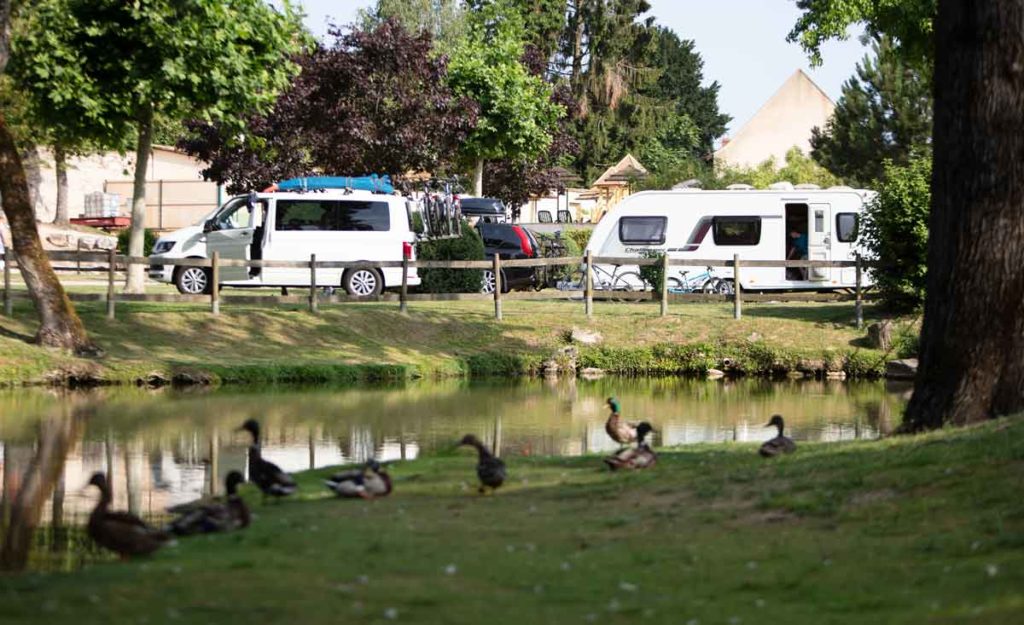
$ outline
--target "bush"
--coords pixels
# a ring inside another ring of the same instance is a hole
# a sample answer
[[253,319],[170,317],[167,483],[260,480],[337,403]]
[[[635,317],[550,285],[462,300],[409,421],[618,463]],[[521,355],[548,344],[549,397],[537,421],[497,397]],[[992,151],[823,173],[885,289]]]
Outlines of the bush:
[[[126,228],[119,232],[117,238],[117,250],[119,254],[128,255],[128,250],[131,228]],[[144,229],[144,245],[143,256],[150,256],[153,248],[159,236],[151,229]]]
[[592,230],[591,229],[573,228],[565,228],[562,232],[563,238],[573,240],[576,244],[581,254],[588,244]]
[[[454,238],[427,240],[417,243],[417,259],[422,260],[485,260],[485,255],[483,242],[478,232],[463,220],[460,238]],[[432,293],[480,292],[482,283],[482,271],[462,269],[419,269],[422,290]]]
[[660,296],[662,289],[662,283],[665,278],[664,271],[661,260],[665,254],[656,250],[642,250],[640,257],[657,259],[659,262],[654,265],[644,265],[639,267],[639,272],[644,281],[653,288],[654,292]]
[[885,179],[875,200],[868,205],[863,225],[863,241],[868,251],[867,259],[880,266],[871,273],[885,305],[892,310],[904,310],[916,308],[923,304],[925,294],[928,229],[930,201],[931,157],[916,157],[905,166],[897,166],[887,162]]

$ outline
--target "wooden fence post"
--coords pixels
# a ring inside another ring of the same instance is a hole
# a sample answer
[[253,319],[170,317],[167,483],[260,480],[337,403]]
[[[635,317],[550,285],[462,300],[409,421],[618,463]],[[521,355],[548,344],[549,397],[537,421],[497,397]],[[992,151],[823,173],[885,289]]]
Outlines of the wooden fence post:
[[496,253],[493,258],[494,290],[494,298],[495,316],[496,320],[501,321],[503,317],[502,312],[501,292],[503,287],[501,277],[501,267],[500,254]]
[[11,263],[14,259],[14,254],[6,249],[3,255],[4,265],[4,273],[3,277],[4,283],[4,299],[3,303],[5,316],[11,317],[13,314],[13,303],[11,291]]
[[211,311],[213,315],[220,315],[219,288],[220,273],[219,264],[219,251],[214,251],[212,255],[211,280],[210,288],[211,306]]
[[111,248],[108,252],[108,277],[106,305],[106,316],[108,320],[115,320],[115,283],[116,261],[116,250]]
[[592,251],[588,250],[585,259],[584,290],[585,313],[588,318],[591,318],[593,313],[593,291],[592,270],[593,266]]
[[737,320],[741,319],[742,311],[740,279],[741,267],[739,254],[734,254],[733,262],[734,272],[734,319]]
[[669,257],[667,251],[662,257],[661,299],[660,314],[663,317],[668,315],[668,287],[669,265]]
[[859,331],[863,326],[863,313],[862,290],[862,273],[861,258],[858,252],[855,256],[855,317],[856,327]]
[[318,311],[317,285],[316,266],[316,255],[311,253],[310,260],[310,277],[311,281],[310,285],[309,302],[309,312],[316,314]]
[[402,269],[402,277],[400,295],[400,313],[407,314],[408,310],[407,305],[408,278],[409,262],[409,258],[403,254]]

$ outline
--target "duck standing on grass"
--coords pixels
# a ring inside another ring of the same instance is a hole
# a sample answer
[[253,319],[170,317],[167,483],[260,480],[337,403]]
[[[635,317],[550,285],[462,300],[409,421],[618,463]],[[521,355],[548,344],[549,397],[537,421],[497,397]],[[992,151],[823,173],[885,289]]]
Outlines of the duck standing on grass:
[[771,417],[770,422],[764,427],[777,427],[778,432],[777,436],[763,443],[759,450],[759,454],[763,457],[773,457],[794,452],[796,449],[796,443],[790,438],[783,435],[784,429],[784,421],[782,416],[777,414]]
[[297,489],[297,485],[292,477],[275,464],[263,459],[261,455],[259,423],[254,419],[249,419],[238,429],[248,431],[252,435],[253,441],[249,448],[248,463],[249,479],[258,486],[262,493],[264,502],[267,496],[278,498],[293,494]]
[[112,499],[111,489],[104,473],[98,472],[91,477],[89,485],[95,486],[100,490],[101,496],[88,521],[87,532],[94,541],[101,546],[117,553],[124,559],[133,556],[148,555],[171,541],[173,537],[170,533],[151,527],[134,514],[109,510]]
[[392,483],[389,474],[383,470],[380,463],[374,459],[370,459],[360,470],[351,470],[337,473],[324,482],[327,487],[341,497],[370,499],[386,496],[392,492]]
[[627,445],[637,440],[637,424],[624,421],[621,416],[619,401],[614,397],[609,397],[606,402],[611,412],[605,425],[605,429],[607,433],[614,441],[623,445]]
[[168,510],[179,516],[167,526],[170,531],[179,536],[207,533],[230,531],[247,527],[250,522],[250,513],[244,501],[237,492],[237,486],[245,481],[241,473],[237,471],[231,471],[225,479],[226,495],[224,501],[212,500],[202,500],[173,507]]
[[495,457],[477,437],[471,434],[466,434],[460,442],[458,446],[471,446],[477,449],[478,455],[477,473],[480,483],[478,492],[482,494],[486,493],[487,488],[490,488],[492,493],[503,484],[507,474],[505,464],[500,458]]
[[610,456],[606,457],[604,461],[612,470],[623,469],[644,469],[655,465],[657,461],[657,456],[644,439],[647,434],[654,431],[651,425],[647,422],[640,422],[637,427],[637,447],[621,450]]

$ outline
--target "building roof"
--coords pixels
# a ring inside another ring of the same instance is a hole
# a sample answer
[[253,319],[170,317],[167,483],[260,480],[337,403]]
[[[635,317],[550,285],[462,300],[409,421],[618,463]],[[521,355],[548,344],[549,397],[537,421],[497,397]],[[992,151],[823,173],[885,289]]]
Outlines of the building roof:
[[786,153],[794,147],[798,147],[806,154],[810,152],[811,130],[815,127],[824,127],[834,110],[835,104],[828,96],[806,73],[798,69],[736,134],[714,154],[715,162],[740,167],[754,167],[772,157],[780,168],[784,164]]
[[630,180],[647,176],[648,172],[638,160],[630,154],[627,154],[619,163],[607,169],[597,180],[594,184],[593,187],[610,186],[623,186],[628,184]]

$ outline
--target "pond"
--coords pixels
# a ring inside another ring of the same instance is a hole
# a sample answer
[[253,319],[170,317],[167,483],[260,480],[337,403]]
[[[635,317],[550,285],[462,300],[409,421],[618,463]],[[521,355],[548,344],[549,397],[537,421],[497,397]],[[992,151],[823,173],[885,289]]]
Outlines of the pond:
[[[162,516],[167,507],[221,490],[227,471],[245,468],[248,435],[234,431],[247,417],[259,418],[264,428],[264,456],[290,471],[363,461],[371,457],[386,460],[408,459],[451,447],[464,433],[475,433],[506,457],[529,455],[576,455],[616,449],[604,431],[607,396],[619,397],[625,419],[650,421],[656,428],[655,445],[668,446],[768,439],[774,431],[763,426],[774,412],[785,415],[789,435],[798,440],[833,441],[879,437],[896,425],[907,397],[906,388],[887,388],[883,382],[645,379],[604,378],[599,380],[453,381],[419,381],[396,386],[175,389],[106,388],[80,392],[39,389],[0,390],[0,446],[3,494],[1,523],[6,524],[15,499],[31,480],[31,468],[41,449],[55,449],[58,479],[45,493],[36,493],[43,528],[33,535],[31,569],[70,569],[95,556],[80,528],[95,503],[97,492],[83,488],[95,470],[112,474],[115,509],[128,509],[150,519]],[[49,436],[54,445],[41,444]]]

